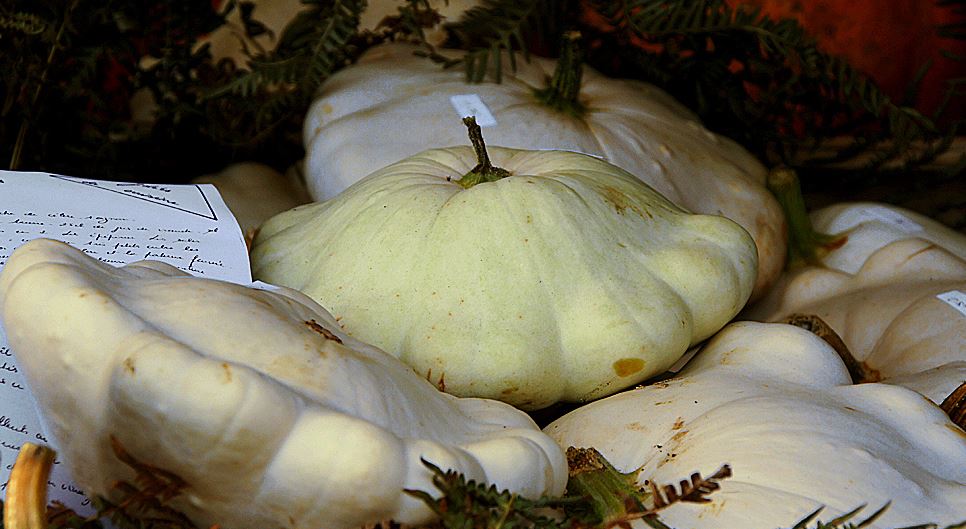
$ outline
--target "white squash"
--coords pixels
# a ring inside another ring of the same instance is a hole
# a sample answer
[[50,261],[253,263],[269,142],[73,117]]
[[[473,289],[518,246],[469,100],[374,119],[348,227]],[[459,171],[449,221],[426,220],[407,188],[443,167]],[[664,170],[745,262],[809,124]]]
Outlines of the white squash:
[[[720,331],[676,378],[624,392],[584,406],[555,421],[544,430],[563,446],[596,447],[621,471],[630,472],[640,468],[639,482],[672,483],[696,470],[707,476],[727,462],[734,472],[704,504],[681,504],[662,512],[662,521],[675,529],[767,528],[784,527],[824,505],[823,521],[867,503],[866,515],[890,501],[892,506],[870,528],[903,527],[932,520],[941,527],[966,520],[966,434],[937,407],[912,390],[879,383],[852,385],[843,363],[824,341],[804,330],[789,325],[738,322]],[[638,520],[631,527],[647,527]]]
[[829,205],[811,212],[809,216],[813,227],[816,231],[845,238],[837,249],[823,256],[821,262],[826,267],[854,275],[872,253],[893,241],[910,238],[920,238],[934,243],[960,258],[966,260],[966,235],[921,214],[895,205],[872,202],[847,202]]
[[403,493],[405,487],[435,492],[421,458],[528,496],[562,493],[566,482],[566,462],[561,450],[522,413],[500,402],[457,398],[441,393],[395,358],[342,333],[330,315],[301,294],[285,289],[269,291],[191,277],[165,264],[146,261],[114,269],[62,243],[40,239],[23,245],[14,252],[0,275],[0,314],[10,343],[75,479],[91,494],[107,495],[115,479],[131,479],[130,471],[112,455],[109,439],[113,435],[134,458],[180,475],[189,486],[174,505],[202,527],[217,523],[232,528],[298,527],[355,528],[389,518],[412,524],[429,522],[432,513],[420,501]]
[[[868,241],[841,247],[826,256],[837,269],[824,266],[806,266],[788,272],[764,298],[741,314],[740,318],[761,321],[779,321],[793,314],[814,314],[826,322],[842,339],[853,355],[870,370],[869,379],[908,384],[936,401],[964,381],[963,372],[966,367],[966,312],[954,302],[954,298],[963,299],[960,304],[966,306],[966,261],[931,242],[916,237],[888,242],[892,237],[883,237],[884,246],[869,254]],[[928,377],[929,383],[915,381],[919,372]],[[856,269],[855,262],[861,263],[854,274],[839,269]]]
[[748,298],[755,276],[755,244],[744,230],[724,217],[687,214],[623,170],[597,158],[572,152],[490,148],[492,162],[512,175],[464,189],[462,177],[474,169],[478,157],[469,146],[429,150],[382,169],[331,200],[300,207],[272,218],[262,226],[251,253],[254,277],[301,290],[335,314],[348,333],[397,354],[417,372],[457,395],[496,398],[526,409],[537,409],[561,400],[580,402],[599,398],[665,371],[692,345],[710,336],[736,314]]
[[[329,199],[372,172],[425,149],[465,144],[462,130],[449,124],[471,112],[477,115],[490,145],[526,149],[550,149],[571,150],[598,155],[636,176],[676,204],[697,213],[722,215],[736,221],[753,236],[760,256],[754,298],[778,277],[785,259],[784,217],[776,201],[764,187],[766,169],[738,144],[704,129],[692,113],[654,86],[635,81],[612,79],[585,67],[578,101],[585,109],[579,116],[553,109],[533,95],[535,90],[545,88],[558,62],[534,57],[528,63],[518,58],[516,72],[509,72],[509,62],[505,57],[503,83],[466,84],[463,68],[446,69],[413,54],[414,48],[399,42],[371,48],[355,65],[339,71],[323,84],[305,119],[303,140],[306,150],[306,175],[309,192],[317,200]],[[463,97],[466,108],[455,109],[452,97]],[[482,106],[495,120],[487,126]]]

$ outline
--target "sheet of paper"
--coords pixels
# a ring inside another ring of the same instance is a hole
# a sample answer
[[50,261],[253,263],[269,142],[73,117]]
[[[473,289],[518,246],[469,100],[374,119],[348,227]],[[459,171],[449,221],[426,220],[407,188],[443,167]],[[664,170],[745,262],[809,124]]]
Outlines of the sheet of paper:
[[[0,269],[12,252],[23,243],[36,238],[50,238],[64,241],[105,262],[118,265],[145,259],[164,261],[194,275],[246,284],[252,282],[243,232],[212,185],[161,185],[97,181],[40,173],[0,172]],[[35,404],[0,327],[0,494],[5,490],[8,477],[20,446],[27,441],[56,446],[56,441],[48,438]],[[56,462],[49,484],[49,500],[60,501],[82,513],[89,512],[89,501],[71,481],[61,461]]]

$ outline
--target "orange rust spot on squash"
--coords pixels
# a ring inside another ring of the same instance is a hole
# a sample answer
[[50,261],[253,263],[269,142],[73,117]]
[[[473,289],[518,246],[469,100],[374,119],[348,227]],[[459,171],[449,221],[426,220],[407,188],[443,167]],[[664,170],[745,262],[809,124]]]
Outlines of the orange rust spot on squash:
[[682,428],[683,428],[685,420],[681,417],[678,417],[672,427],[673,430],[678,430]]
[[316,332],[320,334],[325,338],[336,342],[342,344],[342,340],[332,332],[322,326],[317,322],[313,319],[304,322],[309,328]]
[[686,436],[688,432],[688,430],[682,430],[673,436],[672,437],[672,441],[677,442],[678,442]]
[[645,364],[644,360],[637,358],[625,358],[614,362],[613,367],[616,374],[621,377],[627,377],[639,372],[643,369]]

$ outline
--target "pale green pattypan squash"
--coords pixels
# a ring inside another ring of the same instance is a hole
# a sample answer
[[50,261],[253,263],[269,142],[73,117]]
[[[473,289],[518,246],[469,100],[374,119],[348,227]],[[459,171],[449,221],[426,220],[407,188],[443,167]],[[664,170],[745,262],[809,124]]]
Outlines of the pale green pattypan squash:
[[328,313],[305,297],[287,290],[269,291],[191,277],[162,263],[142,262],[115,269],[57,241],[37,240],[16,249],[0,276],[0,304],[5,332],[73,476],[89,494],[107,495],[115,479],[131,479],[130,470],[111,453],[110,438],[115,437],[134,458],[177,474],[188,483],[175,505],[201,527],[217,523],[230,528],[304,527],[353,528],[390,518],[409,525],[427,522],[433,517],[423,503],[403,492],[404,487],[434,492],[430,473],[420,458],[528,496],[562,493],[567,479],[566,462],[561,450],[523,413],[500,402],[457,398],[440,392],[392,356],[344,335]]
[[688,214],[622,169],[594,157],[571,152],[490,148],[493,163],[510,175],[470,186],[468,175],[482,158],[468,146],[425,151],[376,172],[329,201],[298,207],[265,222],[252,249],[253,274],[259,279],[301,290],[332,312],[349,334],[398,355],[418,373],[457,395],[497,398],[526,409],[537,409],[559,401],[586,401],[607,395],[666,370],[692,345],[712,335],[742,308],[754,284],[756,259],[754,242],[742,228],[724,217]]
[[[737,322],[720,331],[675,378],[627,391],[583,406],[550,424],[545,430],[563,446],[596,447],[619,471],[639,471],[638,482],[672,483],[695,470],[706,476],[727,462],[734,473],[704,504],[682,503],[661,513],[662,522],[675,529],[782,528],[825,505],[820,518],[825,521],[866,504],[865,516],[891,501],[889,508],[868,529],[904,527],[929,521],[943,527],[966,520],[966,434],[937,406],[909,389],[878,383],[852,385],[844,364],[830,346],[810,332],[789,325]],[[648,527],[643,521],[630,524],[636,529]]]
[[765,187],[766,168],[741,146],[704,128],[693,113],[657,87],[637,81],[609,78],[587,67],[580,72],[579,53],[563,53],[561,62],[532,56],[528,62],[518,56],[512,72],[509,59],[503,56],[503,82],[466,83],[464,68],[442,69],[438,64],[413,54],[418,48],[404,43],[391,43],[371,48],[357,63],[337,72],[325,82],[305,117],[303,141],[306,150],[305,171],[309,193],[317,200],[328,200],[373,171],[427,149],[464,144],[463,132],[449,123],[471,114],[483,125],[488,144],[512,148],[572,150],[597,155],[635,175],[677,205],[697,213],[719,215],[732,219],[748,231],[757,244],[759,269],[753,298],[764,292],[781,272],[785,257],[785,219],[777,202]]

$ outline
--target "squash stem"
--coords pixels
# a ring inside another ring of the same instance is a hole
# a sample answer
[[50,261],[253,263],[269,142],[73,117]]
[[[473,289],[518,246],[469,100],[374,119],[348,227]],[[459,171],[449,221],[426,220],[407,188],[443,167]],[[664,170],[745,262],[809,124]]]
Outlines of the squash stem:
[[46,503],[47,493],[47,483],[55,457],[55,452],[47,447],[27,442],[23,444],[10,474],[3,511],[3,527],[9,529],[46,529],[47,525]]
[[463,123],[467,126],[470,140],[472,144],[477,157],[478,163],[475,167],[456,182],[466,189],[485,182],[493,182],[511,175],[510,171],[497,167],[493,166],[489,158],[483,138],[481,128],[477,123],[474,116],[463,117]]
[[966,382],[963,382],[959,387],[943,400],[941,407],[949,417],[951,421],[962,429],[966,431]]
[[569,31],[564,33],[560,54],[553,75],[546,88],[533,90],[535,97],[544,104],[558,111],[579,118],[585,111],[585,107],[579,100],[582,77],[583,55],[580,45],[581,34],[576,31]]
[[636,483],[636,472],[624,474],[618,471],[595,448],[579,448],[569,447],[566,452],[570,473],[567,489],[567,495],[586,499],[596,526],[601,527],[608,527],[625,520],[632,518],[646,510],[643,501],[645,494]]
[[769,171],[766,182],[767,187],[776,198],[784,211],[788,228],[788,257],[786,266],[790,267],[802,264],[818,265],[822,256],[846,243],[847,236],[835,236],[815,231],[810,221],[796,172],[791,168],[780,166]]
[[779,322],[793,325],[809,331],[826,341],[837,353],[845,365],[854,384],[877,382],[882,378],[880,373],[865,363],[856,359],[842,339],[826,322],[816,315],[812,314],[800,314],[796,313],[785,318]]

